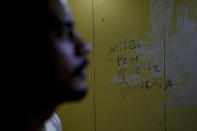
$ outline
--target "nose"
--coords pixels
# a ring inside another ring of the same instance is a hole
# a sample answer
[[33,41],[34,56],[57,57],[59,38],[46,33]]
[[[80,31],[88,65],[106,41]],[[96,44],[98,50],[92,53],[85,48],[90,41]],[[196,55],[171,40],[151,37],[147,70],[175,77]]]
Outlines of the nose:
[[75,51],[77,56],[83,56],[89,54],[89,53],[91,50],[91,45],[82,39],[79,35],[80,34],[75,33]]

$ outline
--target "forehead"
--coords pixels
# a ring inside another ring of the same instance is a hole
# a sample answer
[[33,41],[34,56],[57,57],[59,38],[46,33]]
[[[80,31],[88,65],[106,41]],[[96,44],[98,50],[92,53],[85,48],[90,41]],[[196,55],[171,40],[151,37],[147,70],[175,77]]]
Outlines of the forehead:
[[68,4],[67,0],[49,0],[49,7],[52,13],[52,14],[55,18],[57,20],[62,23],[66,23],[70,22],[68,23],[73,23],[73,18]]

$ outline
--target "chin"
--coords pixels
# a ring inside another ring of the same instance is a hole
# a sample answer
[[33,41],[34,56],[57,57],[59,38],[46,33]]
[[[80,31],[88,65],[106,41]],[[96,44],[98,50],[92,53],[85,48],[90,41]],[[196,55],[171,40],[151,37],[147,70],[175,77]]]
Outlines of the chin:
[[54,89],[53,91],[52,91],[54,95],[53,95],[54,97],[53,98],[57,104],[60,104],[64,102],[78,101],[82,99],[86,95],[88,91],[88,87],[86,83],[87,82],[84,82],[80,83],[76,83],[71,86],[67,86],[63,84],[63,85],[58,84]]
[[67,102],[78,101],[82,99],[87,94],[87,90],[79,90],[81,91],[77,90],[78,91],[74,90],[73,90],[68,89],[64,90],[58,94],[57,95],[56,99],[59,105],[60,104],[64,102]]
[[71,87],[71,89],[77,92],[84,92],[88,90],[88,87],[86,81],[77,81],[73,83]]

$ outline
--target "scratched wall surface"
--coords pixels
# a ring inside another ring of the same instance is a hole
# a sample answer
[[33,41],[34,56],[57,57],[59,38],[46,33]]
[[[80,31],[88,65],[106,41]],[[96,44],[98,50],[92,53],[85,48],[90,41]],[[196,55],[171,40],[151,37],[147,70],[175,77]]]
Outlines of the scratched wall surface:
[[88,81],[90,85],[90,91],[86,98],[81,103],[67,103],[58,109],[58,113],[62,121],[64,130],[77,131],[164,131],[196,131],[197,129],[197,50],[197,0],[80,0],[70,0],[71,7],[76,21],[77,29],[82,36],[92,44],[93,49],[90,55],[91,62],[88,69],[89,73]]
[[[163,43],[163,32],[160,32],[152,28],[151,16],[155,18],[163,14],[151,14],[150,5],[150,0],[96,0],[94,3],[94,18],[95,24],[94,28],[95,70],[96,77],[95,79],[96,117],[97,131],[107,131],[111,130],[116,131],[132,131],[130,130],[141,131],[149,130],[164,131],[164,121],[163,112],[164,107],[163,86],[164,81],[163,74],[164,76],[163,63],[164,54]],[[163,26],[159,24],[158,27],[161,31]]]
[[[164,61],[163,36],[163,32],[159,32],[152,28],[152,24],[151,17],[157,17],[158,14],[149,15],[155,11],[150,10],[151,5],[149,0],[107,0],[97,0],[95,3],[95,46],[95,72],[96,76],[95,81],[96,95],[95,93],[96,102],[96,114],[97,130],[102,131],[106,131],[110,130],[117,131],[132,131],[130,130],[141,131],[149,130],[151,131],[164,131],[164,103],[163,90],[164,78],[163,76],[164,72],[163,67]],[[161,31],[163,26],[161,26]],[[158,37],[161,39],[156,39]]]

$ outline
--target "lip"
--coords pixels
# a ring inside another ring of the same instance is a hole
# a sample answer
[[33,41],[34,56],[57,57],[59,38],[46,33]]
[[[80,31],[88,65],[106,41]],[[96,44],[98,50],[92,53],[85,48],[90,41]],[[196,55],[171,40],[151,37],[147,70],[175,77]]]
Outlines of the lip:
[[84,68],[81,72],[81,76],[84,77],[86,77],[87,76],[87,72]]
[[87,73],[86,73],[85,69],[86,65],[87,67],[88,61],[86,58],[78,67],[78,69],[77,67],[73,74],[73,76],[84,76],[85,77]]

